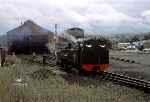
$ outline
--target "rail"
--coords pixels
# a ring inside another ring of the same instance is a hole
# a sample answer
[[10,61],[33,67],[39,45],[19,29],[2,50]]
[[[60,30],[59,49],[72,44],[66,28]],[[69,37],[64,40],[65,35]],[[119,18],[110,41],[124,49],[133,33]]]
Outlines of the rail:
[[102,76],[103,76],[103,79],[108,80],[115,82],[119,84],[123,84],[128,86],[133,87],[137,89],[144,90],[142,91],[150,92],[150,82],[147,81],[134,78],[119,74],[116,73],[104,72]]
[[[139,89],[144,91],[150,93],[150,82],[143,80],[134,78],[120,74],[109,72],[105,72],[101,75],[102,74],[98,74],[96,75],[101,76],[99,77],[105,80],[108,80],[118,84],[122,84],[129,87]],[[56,58],[53,56],[49,57],[47,59],[47,64],[51,66],[57,66],[55,61],[56,61]],[[39,62],[39,61],[32,60],[32,61]]]

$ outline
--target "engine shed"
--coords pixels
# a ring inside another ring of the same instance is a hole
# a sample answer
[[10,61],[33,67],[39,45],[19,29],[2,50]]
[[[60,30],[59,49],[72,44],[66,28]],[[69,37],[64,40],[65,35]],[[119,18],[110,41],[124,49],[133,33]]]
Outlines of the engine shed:
[[48,53],[49,51],[47,50],[49,50],[47,46],[50,40],[52,40],[54,35],[53,32],[50,31],[41,27],[33,22],[34,21],[28,20],[25,23],[20,26],[7,32],[7,36],[8,52],[10,53],[15,52],[17,54],[30,54],[34,52],[40,54],[44,53]]

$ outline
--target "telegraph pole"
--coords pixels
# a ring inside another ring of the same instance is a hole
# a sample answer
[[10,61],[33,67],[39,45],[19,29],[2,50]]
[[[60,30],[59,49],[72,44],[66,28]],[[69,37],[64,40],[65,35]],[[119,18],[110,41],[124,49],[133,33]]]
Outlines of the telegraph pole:
[[55,49],[54,47],[55,52],[55,56],[57,51],[56,45],[57,41],[57,24],[55,24],[55,28],[54,41],[54,45]]
[[57,36],[57,24],[55,24],[55,36]]

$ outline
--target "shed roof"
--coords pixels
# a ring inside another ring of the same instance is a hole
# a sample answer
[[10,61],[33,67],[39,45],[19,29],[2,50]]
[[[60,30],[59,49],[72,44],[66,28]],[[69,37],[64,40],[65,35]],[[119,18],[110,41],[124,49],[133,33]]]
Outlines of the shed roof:
[[7,32],[7,34],[10,38],[11,36],[11,39],[16,38],[14,39],[18,38],[16,39],[21,39],[25,36],[30,35],[53,35],[53,32],[50,31],[42,27],[30,20],[28,20],[23,23],[25,24],[22,24],[22,25]]

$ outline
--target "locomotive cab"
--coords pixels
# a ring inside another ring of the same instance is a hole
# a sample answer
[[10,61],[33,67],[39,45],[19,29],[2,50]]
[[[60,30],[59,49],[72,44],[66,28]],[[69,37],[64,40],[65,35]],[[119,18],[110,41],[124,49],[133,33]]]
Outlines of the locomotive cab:
[[85,42],[84,41],[83,46],[80,50],[80,68],[85,71],[88,72],[102,72],[106,70],[107,70],[109,62],[109,51],[106,45],[107,44],[102,43],[92,40],[91,41]]

